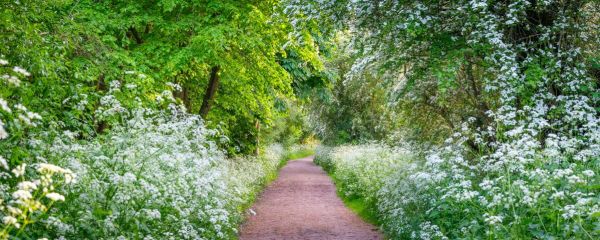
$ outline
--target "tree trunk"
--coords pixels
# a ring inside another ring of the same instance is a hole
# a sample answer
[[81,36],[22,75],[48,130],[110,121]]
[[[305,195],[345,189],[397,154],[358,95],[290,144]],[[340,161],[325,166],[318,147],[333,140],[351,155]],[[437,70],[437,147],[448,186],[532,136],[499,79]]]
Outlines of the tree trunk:
[[141,44],[143,43],[143,39],[142,38],[135,27],[133,27],[133,26],[129,28],[129,32],[130,31],[132,36],[135,40],[137,44]]
[[187,86],[185,84],[182,88],[181,98],[184,104],[184,105],[188,111],[191,111],[191,104],[189,96],[189,91]]
[[202,118],[205,119],[212,105],[213,100],[218,88],[219,82],[219,74],[220,67],[218,66],[214,66],[211,70],[209,82],[204,96],[202,106],[201,104],[200,112],[199,112]]
[[[98,78],[96,86],[96,91],[101,92],[103,92],[107,90],[107,86],[105,81],[105,77],[104,74],[100,74],[100,75]],[[95,130],[97,134],[102,133],[108,128],[108,124],[104,121],[99,121],[96,123]],[[95,107],[95,109],[97,109],[99,103],[97,103]],[[95,116],[94,117],[94,121],[96,121]]]
[[181,90],[173,90],[172,92],[175,97],[181,100],[187,111],[189,112],[191,108],[191,105],[189,97],[189,91],[186,85],[184,84],[181,85]]

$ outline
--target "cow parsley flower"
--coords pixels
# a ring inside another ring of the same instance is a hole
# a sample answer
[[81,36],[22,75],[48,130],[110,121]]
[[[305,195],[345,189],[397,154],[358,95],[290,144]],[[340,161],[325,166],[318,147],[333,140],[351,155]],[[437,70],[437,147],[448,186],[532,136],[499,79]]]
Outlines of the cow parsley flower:
[[491,225],[496,225],[503,222],[503,217],[502,216],[490,215],[486,214],[484,215],[485,219],[485,222]]
[[9,107],[7,101],[3,100],[5,99],[0,98],[0,109],[6,112],[11,113],[12,113],[12,111]]
[[46,197],[53,201],[64,201],[65,199],[66,198],[62,195],[58,193],[52,192],[45,195],[45,197]]
[[2,218],[4,225],[13,225],[18,228],[20,227],[20,225],[15,217],[10,216],[6,216]]
[[25,190],[16,190],[18,191],[13,192],[12,197],[15,199],[21,200],[23,201],[28,200],[32,198],[32,196],[30,192]]
[[589,177],[593,177],[595,175],[594,171],[590,170],[586,170],[582,172],[585,176]]
[[577,215],[577,213],[575,205],[567,205],[563,208],[562,212],[564,213],[561,215],[564,219],[568,219],[572,218]]
[[39,163],[38,166],[37,170],[39,173],[46,174],[65,173],[72,173],[72,171],[60,167],[52,164],[44,163]]
[[4,168],[5,170],[9,170],[8,162],[7,161],[4,157],[0,155],[0,167]]
[[20,86],[21,81],[16,77],[11,75],[5,74],[6,75],[2,75],[1,78],[5,79],[8,83],[12,85],[17,87]]
[[8,136],[9,136],[7,132],[4,128],[4,126],[2,122],[0,120],[0,140],[8,138]]
[[26,166],[28,165],[24,163],[20,165],[13,169],[12,172],[15,176],[15,177],[19,177],[23,175],[24,175]]
[[19,183],[18,183],[17,187],[22,190],[30,191],[33,190],[37,189],[37,183],[29,181],[23,181]]
[[24,76],[29,77],[31,74],[29,72],[22,68],[17,66],[16,65],[13,69],[14,72],[21,74]]

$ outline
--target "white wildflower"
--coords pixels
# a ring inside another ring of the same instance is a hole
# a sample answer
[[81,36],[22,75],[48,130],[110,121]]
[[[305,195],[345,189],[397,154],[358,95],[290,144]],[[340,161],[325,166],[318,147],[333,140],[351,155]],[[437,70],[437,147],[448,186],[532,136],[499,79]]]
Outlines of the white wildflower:
[[21,81],[15,76],[10,75],[6,74],[1,77],[1,78],[5,79],[8,83],[17,87],[20,86]]
[[18,228],[19,226],[20,228],[20,225],[17,220],[17,219],[11,216],[6,216],[2,218],[4,225],[12,225]]
[[147,209],[144,211],[147,217],[151,220],[156,220],[161,218],[161,214],[159,210],[155,209],[149,210]]
[[487,180],[483,180],[479,185],[480,186],[482,190],[489,190],[493,187],[494,183],[495,182],[485,179]]
[[563,214],[561,215],[564,219],[568,219],[572,218],[577,215],[577,211],[576,210],[575,205],[568,205],[563,208]]
[[46,197],[53,201],[64,201],[65,199],[66,198],[62,195],[58,193],[52,192],[45,195],[45,197]]
[[62,168],[58,166],[52,164],[44,163],[39,163],[38,166],[37,170],[39,173],[46,174],[65,173],[72,173],[70,170]]
[[18,177],[24,175],[26,166],[27,164],[24,163],[20,165],[13,169],[12,172],[15,176],[16,177]]
[[12,111],[8,105],[7,101],[3,100],[5,99],[0,98],[0,109],[6,112],[11,113]]
[[565,195],[564,191],[558,191],[560,192],[556,192],[551,195],[551,198],[554,199],[562,199],[566,196]]
[[29,181],[24,181],[19,183],[18,183],[17,187],[22,190],[24,190],[28,191],[37,189],[37,183]]
[[12,215],[18,215],[22,214],[22,213],[21,209],[11,206],[8,206],[7,208],[8,212]]
[[4,157],[0,155],[0,167],[4,168],[5,170],[9,170],[8,162],[7,161]]
[[0,120],[0,140],[8,138],[9,135],[8,134],[4,128],[4,126]]
[[179,84],[171,82],[167,82],[166,85],[171,87],[175,90],[177,91],[181,91],[182,89],[182,88]]
[[25,112],[27,112],[27,108],[23,105],[21,104],[18,104],[14,105],[14,109],[15,108],[18,110]]
[[487,216],[483,216],[485,217],[485,222],[491,225],[495,225],[503,222],[503,218],[502,216],[498,216],[485,214]]
[[64,179],[66,184],[70,184],[75,182],[76,175],[72,173],[67,173],[64,175]]
[[121,86],[121,82],[117,80],[114,80],[109,83],[110,92],[118,91],[119,90]]
[[586,170],[582,172],[585,176],[589,177],[593,177],[595,175],[594,171],[590,170]]
[[28,200],[32,198],[32,196],[30,192],[25,190],[16,190],[18,191],[13,192],[12,197],[15,199],[21,200],[23,201]]
[[16,65],[13,69],[14,72],[21,74],[24,76],[29,77],[31,74],[29,72],[22,68],[17,66]]

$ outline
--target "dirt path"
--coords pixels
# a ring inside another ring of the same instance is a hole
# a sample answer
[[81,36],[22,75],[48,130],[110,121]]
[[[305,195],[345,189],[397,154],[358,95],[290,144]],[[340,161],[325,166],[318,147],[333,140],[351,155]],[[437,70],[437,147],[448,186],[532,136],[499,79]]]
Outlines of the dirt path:
[[310,157],[289,162],[280,172],[279,176],[262,194],[259,199],[251,209],[256,212],[256,216],[252,214],[240,229],[240,240],[268,239],[277,240],[283,239],[287,240],[294,239],[346,239],[369,240],[382,239],[381,235],[374,226],[366,223],[344,206],[343,202],[337,197],[335,187],[331,180],[321,168],[315,165]]

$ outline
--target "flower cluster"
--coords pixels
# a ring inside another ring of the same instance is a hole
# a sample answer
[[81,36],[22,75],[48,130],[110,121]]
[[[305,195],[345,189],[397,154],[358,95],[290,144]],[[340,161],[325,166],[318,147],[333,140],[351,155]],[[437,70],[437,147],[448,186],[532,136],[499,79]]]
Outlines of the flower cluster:
[[133,111],[126,115],[133,116],[123,124],[114,126],[110,133],[90,141],[78,142],[69,137],[70,132],[58,137],[46,147],[46,151],[56,153],[52,160],[71,168],[78,176],[78,181],[66,194],[69,204],[51,210],[52,218],[45,221],[54,237],[77,238],[84,235],[93,238],[154,239],[227,239],[235,236],[237,227],[243,217],[242,206],[247,205],[264,184],[268,176],[274,176],[285,152],[281,146],[270,146],[262,156],[243,159],[228,159],[213,140],[218,132],[206,128],[202,120],[197,116],[178,111],[168,113],[142,109]]
[[[405,239],[448,239],[487,235],[496,238],[523,237],[592,239],[598,237],[596,227],[600,222],[600,192],[596,186],[600,183],[597,177],[600,167],[597,157],[569,163],[566,156],[559,157],[536,152],[535,160],[520,162],[513,159],[499,167],[485,156],[471,162],[461,155],[462,150],[449,147],[427,151],[425,161],[420,161],[419,157],[394,148],[371,144],[369,145],[345,146],[332,148],[320,147],[317,152],[317,162],[328,169],[339,182],[339,186],[344,194],[357,196],[373,203],[380,217],[382,226],[390,236]],[[515,153],[515,157],[523,156]]]
[[396,169],[405,167],[405,161],[398,160],[412,159],[412,155],[405,148],[393,148],[387,147],[377,144],[367,144],[359,146],[342,146],[333,148],[329,147],[321,146],[317,149],[315,162],[320,165],[333,174],[335,179],[340,183],[338,186],[343,194],[349,198],[359,197],[364,199],[369,202],[377,201],[376,197],[377,193],[384,183],[385,179],[396,171]]
[[[76,175],[70,170],[52,164],[41,162],[29,165],[25,162],[19,161],[10,161],[0,154],[0,239],[8,239],[22,236],[28,226],[43,218],[51,208],[54,202],[61,202],[66,200],[60,192],[59,187],[73,183]],[[10,135],[6,125],[10,123],[10,129],[16,131],[21,130],[25,127],[34,127],[42,117],[38,114],[30,111],[24,106],[18,102],[11,105],[8,101],[0,98],[0,141],[7,141]],[[8,86],[16,87],[20,85],[19,76],[28,77],[32,74],[20,67],[14,67],[11,73],[6,73],[1,77]],[[8,65],[8,61],[0,59],[0,66]],[[0,85],[5,84],[0,81]]]
[[[315,5],[314,9],[304,11],[301,5],[294,9],[313,16],[322,14],[336,16],[331,10],[345,9],[349,29],[356,34],[353,40],[361,51],[351,70],[357,75],[372,68],[386,73],[398,87],[401,100],[409,103],[404,118],[409,118],[423,98],[430,117],[436,113],[444,119],[451,130],[447,140],[425,150],[425,144],[410,150],[417,154],[416,160],[396,159],[407,164],[395,167],[383,156],[377,161],[364,161],[372,156],[369,145],[353,147],[353,151],[332,151],[335,159],[345,158],[354,160],[332,160],[334,175],[350,176],[343,180],[350,183],[360,182],[360,178],[383,178],[381,187],[367,197],[375,198],[384,229],[392,236],[401,239],[456,239],[473,238],[512,239],[595,239],[599,237],[600,181],[600,120],[598,112],[597,78],[586,65],[586,58],[596,58],[599,41],[597,27],[597,4],[592,1],[569,3],[558,1],[504,1],[471,0],[434,2],[422,1],[351,1],[338,3],[332,8]],[[453,88],[476,90],[457,94],[475,98],[441,106],[454,98],[443,98],[443,81],[459,85]],[[464,61],[459,69],[446,69],[446,61]],[[459,81],[463,74],[480,86],[469,87]],[[370,172],[370,168],[388,169],[395,168],[393,175],[385,171],[383,175]],[[473,101],[471,112],[451,112]],[[422,82],[432,83],[425,93],[416,91]],[[450,75],[440,74],[437,68],[441,64]],[[357,152],[365,157],[348,156],[348,152]],[[372,167],[363,163],[383,166]]]
[[[43,163],[38,164],[36,173],[27,174],[27,164],[24,163],[12,169],[7,168],[6,160],[0,157],[0,161],[4,167],[0,176],[6,183],[0,184],[3,193],[0,199],[0,214],[2,225],[0,229],[0,239],[7,239],[11,236],[15,235],[17,236],[25,230],[28,225],[33,223],[42,215],[46,214],[54,202],[60,202],[65,201],[65,197],[56,191],[57,186],[64,184],[70,184],[74,182],[75,176],[71,171],[51,164]],[[8,182],[16,182],[16,186],[10,186]],[[27,178],[27,176],[36,176],[36,178]]]

